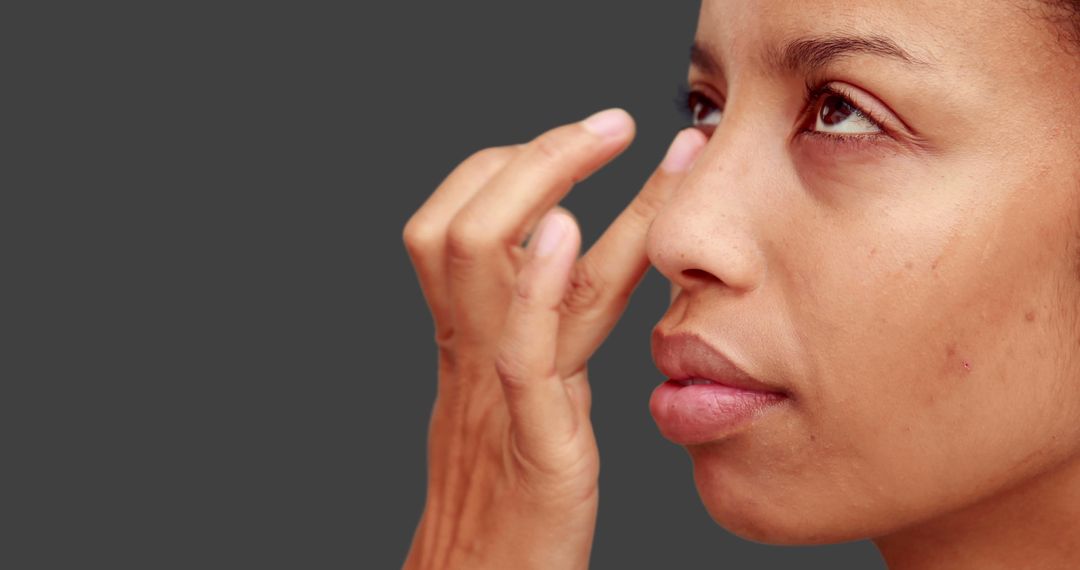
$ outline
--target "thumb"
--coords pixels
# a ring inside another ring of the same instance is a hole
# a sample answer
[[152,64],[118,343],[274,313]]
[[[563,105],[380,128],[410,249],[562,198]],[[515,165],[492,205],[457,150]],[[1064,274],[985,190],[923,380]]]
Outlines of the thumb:
[[548,213],[540,222],[527,247],[527,260],[518,275],[497,353],[496,366],[508,408],[516,444],[526,460],[538,467],[556,469],[568,443],[574,439],[578,430],[578,416],[556,367],[556,352],[561,303],[580,248],[580,232],[572,217],[565,210],[555,209]]

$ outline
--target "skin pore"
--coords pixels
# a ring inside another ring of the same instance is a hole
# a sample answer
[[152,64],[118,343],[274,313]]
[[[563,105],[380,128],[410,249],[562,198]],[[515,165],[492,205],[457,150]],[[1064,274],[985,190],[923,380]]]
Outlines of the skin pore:
[[872,537],[892,570],[939,568],[1080,568],[1080,137],[1080,55],[1063,47],[1052,22],[1036,17],[1036,3],[997,1],[834,1],[814,2],[703,0],[688,80],[695,119],[710,139],[672,198],[661,208],[647,235],[648,258],[675,286],[673,301],[656,332],[694,332],[721,350],[751,375],[789,389],[791,398],[744,429],[714,441],[688,446],[700,495],[714,520],[745,539],[781,544],[831,543]]

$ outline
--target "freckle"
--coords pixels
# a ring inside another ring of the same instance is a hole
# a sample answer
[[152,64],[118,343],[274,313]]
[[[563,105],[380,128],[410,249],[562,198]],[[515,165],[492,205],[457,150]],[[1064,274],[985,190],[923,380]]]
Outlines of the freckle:
[[872,248],[869,253],[869,256],[872,257],[876,254],[877,250],[877,248],[876,246]]
[[956,344],[957,343],[954,342],[950,343],[946,346],[947,356],[950,357],[954,356],[956,353]]
[[913,268],[913,262],[909,261],[905,263],[905,268],[910,270],[911,269]]
[[812,434],[810,436],[810,440],[813,441],[817,440],[816,439],[816,436]]
[[1030,322],[1034,322],[1036,317],[1035,311],[1034,310],[1030,310],[1025,313],[1025,317],[1026,321]]

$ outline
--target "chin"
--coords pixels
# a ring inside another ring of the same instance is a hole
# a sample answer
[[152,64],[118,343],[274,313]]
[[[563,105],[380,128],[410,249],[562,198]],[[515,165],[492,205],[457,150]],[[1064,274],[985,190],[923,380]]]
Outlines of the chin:
[[711,518],[723,528],[742,539],[769,545],[810,545],[833,544],[868,538],[880,530],[867,528],[852,518],[853,513],[841,504],[836,504],[834,509],[822,508],[821,503],[835,489],[823,490],[799,486],[801,480],[762,471],[741,471],[747,464],[739,458],[719,455],[710,444],[688,447],[694,463],[694,480],[700,497]]

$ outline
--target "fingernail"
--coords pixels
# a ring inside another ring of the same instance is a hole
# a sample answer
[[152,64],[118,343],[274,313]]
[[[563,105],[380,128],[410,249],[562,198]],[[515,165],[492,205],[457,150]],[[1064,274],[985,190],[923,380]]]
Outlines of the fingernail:
[[626,111],[618,108],[612,108],[594,114],[584,120],[584,126],[590,131],[605,138],[613,138],[626,134],[632,127],[632,119]]
[[548,213],[541,221],[534,235],[535,247],[532,254],[537,257],[544,257],[551,254],[555,250],[566,234],[567,225],[563,215],[552,213]]
[[702,134],[695,129],[685,129],[677,134],[660,165],[663,170],[670,173],[677,173],[685,171],[692,165],[703,145],[704,139]]

